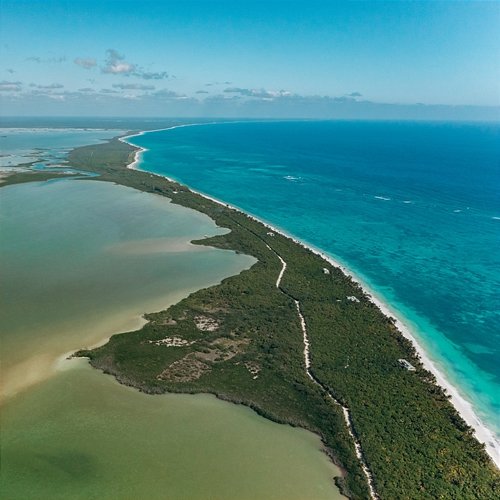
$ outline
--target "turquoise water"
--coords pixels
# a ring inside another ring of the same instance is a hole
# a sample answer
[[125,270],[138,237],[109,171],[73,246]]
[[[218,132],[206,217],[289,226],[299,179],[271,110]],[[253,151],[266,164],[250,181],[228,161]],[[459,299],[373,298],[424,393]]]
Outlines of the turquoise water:
[[496,417],[500,411],[500,253],[500,126],[495,124],[400,123],[389,122],[252,122],[207,125],[152,132],[132,138],[130,143],[150,149],[142,155],[141,169],[170,176],[196,189],[238,206],[334,256],[359,276],[406,320],[430,355],[493,431],[500,437],[500,425]]

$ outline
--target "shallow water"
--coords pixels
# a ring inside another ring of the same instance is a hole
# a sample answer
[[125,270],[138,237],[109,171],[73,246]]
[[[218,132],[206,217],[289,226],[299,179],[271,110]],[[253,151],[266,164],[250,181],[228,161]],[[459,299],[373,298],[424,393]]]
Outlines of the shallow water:
[[91,368],[84,359],[66,362],[72,366],[36,388],[13,398],[2,414],[2,497],[11,499],[164,499],[253,499],[258,498],[292,500],[313,499],[317,500],[341,498],[330,479],[338,473],[325,454],[320,452],[321,444],[318,437],[306,431],[267,421],[247,408],[220,401],[209,395],[147,395],[119,384],[113,379]]
[[0,168],[5,167],[9,169],[19,164],[40,160],[39,167],[64,163],[68,151],[75,147],[98,143],[121,134],[122,130],[112,129],[94,129],[86,130],[78,129],[30,128],[0,128]]
[[2,278],[0,322],[5,333],[2,337],[2,395],[7,396],[22,387],[49,375],[56,359],[68,351],[92,345],[115,332],[137,327],[143,313],[161,309],[200,288],[214,283],[251,265],[253,259],[230,252],[192,245],[188,241],[210,234],[222,233],[208,217],[172,204],[164,198],[105,183],[89,181],[55,181],[2,187],[0,224],[2,228],[1,261]]
[[204,499],[209,498],[330,499],[341,498],[331,478],[339,473],[321,450],[319,438],[306,431],[272,423],[243,407],[226,403],[209,396],[149,396],[118,384],[115,380],[90,367],[86,360],[65,360],[63,353],[99,342],[105,336],[139,326],[141,313],[161,309],[198,289],[210,285],[251,266],[255,259],[229,251],[190,245],[189,240],[223,232],[209,218],[197,212],[173,205],[165,198],[106,183],[91,181],[62,180],[9,186],[0,189],[2,295],[1,300],[3,401],[1,419],[1,469],[2,497],[10,500],[47,499]]

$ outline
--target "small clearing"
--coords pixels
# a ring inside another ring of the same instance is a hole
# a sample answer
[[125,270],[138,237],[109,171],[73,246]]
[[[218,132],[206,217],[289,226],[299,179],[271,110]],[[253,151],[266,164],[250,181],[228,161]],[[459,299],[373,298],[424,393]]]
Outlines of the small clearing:
[[160,380],[165,380],[173,382],[190,382],[199,379],[204,374],[210,371],[210,366],[206,363],[198,359],[197,358],[195,353],[191,353],[176,361],[167,367],[157,378]]
[[197,328],[201,331],[208,332],[212,332],[218,330],[220,326],[220,324],[216,319],[205,316],[199,315],[194,317],[194,321]]
[[168,337],[158,340],[149,340],[148,342],[155,345],[159,346],[174,347],[183,347],[192,345],[195,341],[188,341],[179,337]]

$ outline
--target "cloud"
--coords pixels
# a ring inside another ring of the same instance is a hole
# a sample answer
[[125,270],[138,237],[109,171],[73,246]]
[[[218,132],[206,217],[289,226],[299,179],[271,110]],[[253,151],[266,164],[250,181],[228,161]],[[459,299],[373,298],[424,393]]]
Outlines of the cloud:
[[306,95],[294,94],[285,90],[278,90],[254,89],[235,87],[229,87],[224,89],[224,93],[245,98],[245,102],[258,102],[275,101],[286,102],[291,104],[300,102],[305,103],[321,102],[326,103],[354,103],[359,102],[355,98],[362,95],[357,92],[347,95],[335,97],[331,96]]
[[125,61],[125,56],[114,49],[108,49],[106,52],[106,57],[105,64],[101,69],[103,73],[127,76],[132,76],[146,80],[161,80],[174,77],[165,71],[157,72],[146,71],[136,64]]
[[[89,87],[85,88],[81,88],[76,91],[60,90],[53,91],[42,88],[35,88],[21,95],[22,97],[40,102],[44,100],[67,101],[93,104],[97,104],[101,99],[105,99],[107,97],[107,93],[97,93],[95,89]],[[110,91],[119,95],[116,97],[121,97],[120,93],[116,91]],[[112,98],[116,96],[108,96]]]
[[120,53],[113,49],[108,49],[106,52],[106,56],[105,65],[101,68],[103,73],[114,74],[119,74],[128,75],[132,74],[135,70],[135,65],[130,63],[126,62],[124,56],[120,54]]
[[47,85],[43,85],[31,83],[30,86],[38,89],[51,90],[64,88],[64,85],[57,83],[55,83]]
[[113,84],[112,87],[115,88],[123,90],[154,90],[155,86],[151,85],[135,84],[124,84],[121,83],[117,84]]
[[140,101],[140,97],[136,95],[132,94],[122,94],[120,97],[123,99],[130,100]]
[[206,103],[210,102],[211,103],[227,103],[234,102],[236,103],[243,99],[240,95],[230,95],[232,96],[217,94],[216,95],[212,95],[207,97],[204,101]]
[[[332,96],[289,94],[259,89],[245,89],[244,94],[231,92],[224,93],[222,88],[218,95],[200,95],[195,98],[182,95],[167,89],[141,92],[136,97],[128,94],[138,93],[108,88],[92,92],[82,89],[78,91],[54,90],[47,90],[30,87],[12,79],[0,82],[0,101],[3,114],[20,115],[30,113],[35,110],[46,115],[63,115],[78,114],[90,116],[131,116],[137,113],[138,104],[144,116],[172,116],[241,118],[308,119],[340,119],[449,120],[487,120],[498,121],[500,107],[417,105],[407,105],[380,103],[360,99],[347,95],[336,97]],[[256,94],[271,95],[280,95],[274,98],[257,98]]]
[[96,60],[92,58],[83,58],[77,57],[79,58],[74,59],[74,63],[79,66],[85,69],[90,69],[96,66],[97,64]]
[[144,79],[147,80],[157,80],[166,79],[170,77],[172,77],[166,72],[146,72],[141,70],[134,72],[134,75]]
[[35,62],[40,64],[49,63],[61,63],[67,60],[65,56],[58,57],[42,58],[38,56],[32,56],[25,59],[29,61]]
[[9,68],[5,70],[10,74],[14,74],[15,72],[13,69]]
[[49,92],[46,90],[39,89],[35,89],[33,90],[32,90],[28,93],[27,94],[34,96],[45,96],[54,95],[53,93]]
[[282,90],[276,91],[270,91],[263,89],[252,89],[235,87],[225,88],[223,92],[228,93],[238,94],[245,97],[248,97],[264,99],[273,99],[283,97],[288,97],[292,95],[289,91]]
[[233,83],[229,81],[221,82],[215,81],[217,82],[214,82],[206,83],[205,86],[209,86],[226,85],[230,85]]
[[65,101],[66,99],[66,95],[62,94],[50,94],[52,95],[47,95],[48,98],[51,99],[58,101]]
[[5,81],[5,80],[0,82],[0,91],[3,92],[17,92],[21,91],[22,87],[22,83],[18,81]]
[[184,99],[188,97],[183,94],[179,94],[173,91],[166,89],[162,89],[155,92],[148,94],[149,96],[157,98],[166,99]]
[[[217,113],[222,110],[229,115],[232,113],[254,117],[288,116],[290,117],[303,115],[304,117],[323,116],[329,113],[342,113],[344,117],[350,112],[354,113],[354,109],[360,109],[358,105],[364,104],[365,109],[369,104],[347,95],[341,96],[303,95],[283,90],[268,90],[263,88],[257,89],[234,87],[228,87],[220,94],[206,97],[202,102],[206,105],[206,113]],[[222,106],[219,111],[211,108],[216,105]]]

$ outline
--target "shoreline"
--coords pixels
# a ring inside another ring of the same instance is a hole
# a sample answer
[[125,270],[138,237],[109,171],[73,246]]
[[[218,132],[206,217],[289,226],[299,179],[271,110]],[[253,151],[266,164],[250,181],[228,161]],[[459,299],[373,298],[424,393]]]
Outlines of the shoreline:
[[[347,276],[360,286],[369,299],[384,315],[395,319],[395,325],[402,336],[409,340],[415,349],[424,368],[433,374],[436,379],[436,383],[450,395],[450,402],[463,420],[474,430],[474,436],[477,440],[485,445],[485,449],[495,466],[500,470],[500,441],[490,429],[484,424],[476,413],[473,406],[460,392],[456,387],[448,381],[445,375],[436,365],[424,348],[417,340],[415,335],[395,311],[360,278],[343,264],[313,245],[303,242],[284,230],[278,228],[267,222],[236,206],[222,201],[202,192],[196,190],[186,185],[191,191],[219,205],[231,208],[247,215],[252,219],[262,224],[271,230],[291,240],[295,243],[319,256],[334,267],[339,269]],[[157,132],[186,127],[218,124],[227,122],[208,122],[177,125],[159,129],[142,131],[119,137],[118,140],[136,148],[133,160],[126,168],[133,170],[137,170],[161,177],[174,182],[180,182],[167,176],[141,170],[138,166],[141,161],[141,156],[147,149],[130,143],[127,139],[143,135],[150,132]]]

